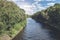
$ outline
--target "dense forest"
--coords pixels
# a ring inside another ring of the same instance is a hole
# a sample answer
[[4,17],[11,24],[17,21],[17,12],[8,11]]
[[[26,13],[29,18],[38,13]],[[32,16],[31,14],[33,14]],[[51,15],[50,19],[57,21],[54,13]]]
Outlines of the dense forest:
[[50,6],[50,7],[44,10],[36,12],[33,16],[32,14],[32,18],[39,22],[41,22],[46,23],[59,29],[60,31],[60,4],[56,3],[54,6]]
[[23,28],[25,26],[26,22],[26,18],[25,11],[17,6],[14,2],[9,1],[5,0],[0,0],[0,36],[4,34],[6,34],[10,37],[14,37],[19,31],[19,29],[20,31],[22,27]]

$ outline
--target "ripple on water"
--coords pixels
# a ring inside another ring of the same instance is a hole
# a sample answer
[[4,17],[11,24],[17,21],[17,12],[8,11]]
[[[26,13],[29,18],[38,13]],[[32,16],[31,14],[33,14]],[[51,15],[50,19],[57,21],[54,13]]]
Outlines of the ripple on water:
[[[51,32],[52,30],[44,28],[43,28],[42,24],[43,26],[43,24],[38,23],[34,20],[30,18],[28,18],[27,21],[27,25],[25,29],[24,30],[24,31],[22,35],[22,39],[25,40],[55,40],[55,38],[53,38],[51,34],[55,34]],[[59,40],[58,38],[57,40]],[[44,27],[45,27],[45,26],[44,25]]]

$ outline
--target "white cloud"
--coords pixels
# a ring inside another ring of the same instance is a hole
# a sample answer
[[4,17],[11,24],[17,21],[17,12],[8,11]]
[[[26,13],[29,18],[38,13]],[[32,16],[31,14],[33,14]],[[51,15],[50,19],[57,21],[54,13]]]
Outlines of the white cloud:
[[39,1],[43,1],[41,0],[33,0],[39,2]]
[[35,5],[35,7],[36,11],[40,11],[44,9],[46,9],[46,7],[43,7],[42,4],[38,4],[38,2],[35,2],[31,5]]
[[44,1],[57,1],[55,0],[33,0],[37,2]]
[[[35,2],[31,4],[32,3],[29,3],[24,0],[11,0],[13,1],[21,8],[25,10],[26,12],[26,14],[32,15],[34,13],[38,11],[40,11],[47,8],[47,7],[52,6],[56,3],[47,3],[47,6],[42,6],[42,4],[38,4],[38,2],[43,1],[43,0],[34,0]],[[53,1],[51,0],[44,0],[46,1]]]
[[26,11],[26,14],[28,14],[32,15],[34,11],[35,6],[33,5],[31,5],[27,3],[21,3],[23,4],[19,4],[18,6]]
[[57,1],[55,0],[43,0],[46,1]]
[[46,9],[46,7],[44,7],[40,4],[37,3],[39,2],[35,2],[31,4],[30,4],[26,2],[22,2],[18,3],[18,6],[26,11],[26,14],[32,15],[34,13],[41,10]]
[[[26,14],[32,15],[34,11],[35,6],[33,5],[31,5],[23,0],[12,0],[14,2],[21,8],[25,10],[26,12]],[[12,1],[10,0],[8,0],[10,1]]]
[[52,6],[56,3],[49,3],[46,5],[51,6]]

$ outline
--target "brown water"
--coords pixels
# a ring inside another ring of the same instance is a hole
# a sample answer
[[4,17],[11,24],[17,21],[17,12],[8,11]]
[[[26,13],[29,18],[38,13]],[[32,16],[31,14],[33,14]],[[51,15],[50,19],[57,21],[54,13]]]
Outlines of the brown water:
[[31,18],[28,18],[27,20],[27,24],[23,32],[21,37],[20,38],[20,39],[25,40],[60,40],[60,32],[56,30],[52,30],[46,27],[49,27],[41,23],[37,23],[36,21]]

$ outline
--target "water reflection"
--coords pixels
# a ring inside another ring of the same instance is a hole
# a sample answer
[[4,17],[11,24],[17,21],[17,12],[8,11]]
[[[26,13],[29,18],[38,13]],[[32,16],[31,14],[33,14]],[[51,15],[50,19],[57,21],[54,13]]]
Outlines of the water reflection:
[[27,19],[27,24],[25,29],[24,30],[23,34],[22,35],[22,40],[60,40],[60,36],[58,31],[52,30],[48,28],[46,28],[46,25],[45,25],[41,23],[41,24],[36,22],[36,21],[30,18]]

